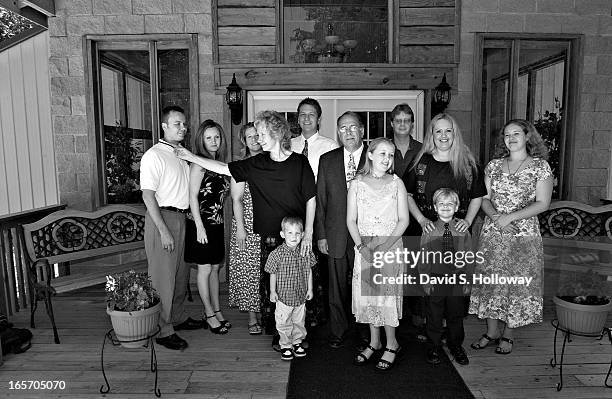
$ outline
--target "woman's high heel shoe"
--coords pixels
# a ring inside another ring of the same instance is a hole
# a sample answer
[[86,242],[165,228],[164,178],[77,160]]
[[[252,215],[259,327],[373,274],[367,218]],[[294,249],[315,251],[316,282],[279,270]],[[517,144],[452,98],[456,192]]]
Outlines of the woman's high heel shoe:
[[217,334],[224,335],[222,334],[226,334],[230,331],[221,323],[218,327],[212,327],[208,321],[208,319],[217,317],[214,314],[210,316],[206,316],[205,319],[206,323],[204,325],[204,329],[208,329],[209,328],[212,333]]
[[[227,320],[219,320],[219,321],[226,329],[230,329],[232,327],[231,323]],[[219,310],[214,311],[215,314],[222,312]]]

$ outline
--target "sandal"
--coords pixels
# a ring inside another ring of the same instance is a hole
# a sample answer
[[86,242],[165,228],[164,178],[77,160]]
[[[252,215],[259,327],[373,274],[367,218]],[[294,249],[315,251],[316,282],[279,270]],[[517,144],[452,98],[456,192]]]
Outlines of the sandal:
[[204,329],[210,329],[211,332],[215,334],[219,334],[221,335],[226,334],[230,331],[221,323],[218,327],[212,327],[208,321],[208,319],[215,318],[214,314],[210,316],[205,316],[205,320],[206,322],[204,325]]
[[501,346],[497,346],[495,350],[495,353],[500,354],[507,355],[511,353],[512,351],[514,342],[513,339],[508,338],[504,337],[501,337],[501,341],[509,343],[511,345],[509,350],[504,350]]
[[389,348],[385,348],[384,351],[387,352],[391,353],[395,355],[393,361],[389,361],[381,358],[377,364],[376,364],[375,368],[380,371],[387,371],[391,369],[397,362],[402,348],[401,349],[401,346],[394,350]]
[[[476,341],[470,345],[472,349],[480,350],[484,349],[492,342],[496,344],[498,344],[500,340],[499,338],[493,338],[489,336],[485,333]],[[487,342],[483,345],[482,346],[481,342],[483,339]]]
[[[361,352],[357,354],[353,360],[353,364],[356,365],[360,366],[364,365],[369,362],[369,361],[373,355],[377,352],[381,350],[380,348],[378,349],[375,348],[370,345],[367,345],[365,349]],[[366,356],[364,353],[367,349],[369,349],[373,352],[370,356]]]
[[261,325],[257,322],[253,323],[255,324],[249,324],[248,327],[248,331],[250,335],[261,335],[262,333],[262,329]]
[[[226,329],[230,329],[232,327],[231,323],[227,320],[223,319],[225,320],[219,320],[219,321]],[[216,314],[222,312],[219,310],[215,310],[217,311],[212,311]]]

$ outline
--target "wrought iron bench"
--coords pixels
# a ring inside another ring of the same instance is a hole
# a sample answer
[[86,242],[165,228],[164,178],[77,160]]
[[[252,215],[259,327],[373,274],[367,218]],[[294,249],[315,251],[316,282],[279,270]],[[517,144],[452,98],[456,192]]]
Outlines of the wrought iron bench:
[[546,267],[563,271],[585,271],[585,267],[605,276],[612,276],[612,205],[595,207],[573,201],[560,201],[551,203],[550,209],[539,215],[540,228],[546,255]]
[[[87,212],[69,209],[55,212],[36,222],[22,225],[20,230],[23,247],[27,249],[26,263],[27,267],[31,308],[31,327],[35,328],[34,317],[38,300],[44,300],[47,313],[52,324],[55,343],[60,343],[54,317],[51,297],[55,294],[97,284],[106,281],[105,276],[120,271],[131,269],[146,269],[146,260],[139,260],[114,266],[97,266],[87,273],[54,278],[51,265],[65,262],[78,261],[117,254],[144,248],[144,222],[145,208],[122,205],[111,205],[93,212]],[[73,269],[79,268],[79,264],[73,265]]]

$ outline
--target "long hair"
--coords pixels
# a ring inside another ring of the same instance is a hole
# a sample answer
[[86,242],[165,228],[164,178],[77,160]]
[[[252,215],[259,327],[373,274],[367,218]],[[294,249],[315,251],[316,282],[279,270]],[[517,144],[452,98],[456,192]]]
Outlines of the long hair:
[[289,124],[282,114],[275,111],[266,110],[268,111],[262,111],[258,113],[255,119],[254,124],[256,128],[262,125],[266,128],[270,135],[281,143],[282,148],[286,150],[291,150],[291,133]]
[[505,129],[510,125],[518,125],[525,134],[527,139],[526,148],[527,153],[531,156],[548,160],[548,149],[546,144],[533,124],[527,120],[521,119],[514,119],[505,123],[505,125],[501,128],[499,133],[495,151],[494,158],[504,158],[509,156],[509,151],[504,142]]
[[415,158],[412,169],[416,167],[424,154],[433,154],[436,149],[434,138],[434,131],[436,123],[441,120],[447,120],[452,126],[454,133],[454,138],[450,153],[449,161],[455,179],[465,178],[468,182],[472,182],[472,178],[477,172],[477,163],[471,151],[464,143],[460,127],[455,119],[450,115],[446,113],[442,113],[435,116],[428,125],[422,147]]
[[[373,153],[380,144],[385,143],[389,144],[393,149],[393,153],[395,150],[395,145],[390,139],[386,138],[379,137],[371,141],[367,149],[367,153]],[[367,175],[371,173],[372,169],[372,160],[367,156],[363,166],[356,174],[363,175]],[[391,164],[389,168],[386,173],[389,174],[393,174],[394,168],[393,158]]]
[[[222,162],[226,162],[226,143],[224,135],[224,131],[220,124],[210,119],[208,119],[201,123],[198,128],[194,141],[194,154],[205,157],[205,158],[218,160]],[[205,148],[205,131],[212,128],[216,128],[219,132],[220,136],[220,145],[214,156]]]
[[253,122],[249,122],[244,125],[241,128],[239,132],[239,139],[243,146],[243,147],[240,151],[241,158],[247,158],[251,156],[252,155],[246,141],[246,131],[251,128],[255,129],[254,123]]

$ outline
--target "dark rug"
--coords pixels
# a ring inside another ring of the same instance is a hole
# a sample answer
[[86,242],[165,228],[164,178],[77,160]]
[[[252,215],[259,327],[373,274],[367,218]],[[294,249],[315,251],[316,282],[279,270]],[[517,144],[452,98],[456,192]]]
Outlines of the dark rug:
[[367,365],[359,366],[352,365],[357,339],[346,340],[344,347],[337,349],[330,348],[327,343],[328,330],[324,327],[319,327],[309,332],[308,339],[310,346],[307,357],[293,360],[291,364],[287,396],[288,399],[314,398],[349,398],[353,399],[406,398],[417,399],[421,398],[452,399],[474,398],[448,358],[444,354],[441,365],[433,366],[425,362],[427,345],[417,341],[413,327],[399,326],[398,331],[398,340],[402,348],[403,355],[389,372],[380,372],[374,368],[380,355],[375,355]]

